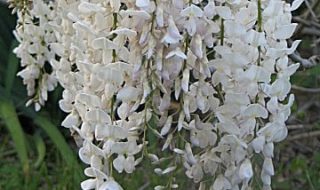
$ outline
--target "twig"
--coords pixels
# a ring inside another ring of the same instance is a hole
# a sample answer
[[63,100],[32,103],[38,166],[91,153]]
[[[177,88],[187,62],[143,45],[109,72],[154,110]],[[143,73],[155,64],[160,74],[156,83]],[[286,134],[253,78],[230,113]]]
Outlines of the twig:
[[298,111],[292,114],[291,115],[288,120],[287,122],[290,123],[295,122],[293,121],[297,120],[297,116],[301,113],[307,110],[312,106],[313,106],[315,101],[314,102],[314,98],[312,98],[312,99],[305,103],[301,106],[300,105],[298,110],[296,110]]
[[298,125],[287,125],[288,130],[292,130],[301,129],[305,128],[304,125],[300,124],[296,124]]
[[292,85],[292,89],[299,91],[311,93],[320,93],[320,88],[307,88],[295,85]]
[[150,184],[150,182],[147,182],[139,188],[139,190],[143,190],[147,188]]
[[320,36],[320,31],[313,27],[306,27],[302,29],[301,34],[303,35],[307,35]]
[[306,12],[305,12],[303,16],[304,16],[305,20],[306,19],[310,16],[309,15],[315,16],[311,14],[314,13],[313,10],[315,8],[319,5],[320,1],[316,0],[315,3],[314,3],[310,6],[309,2],[305,1],[306,5],[308,8]]
[[294,52],[293,54],[289,55],[289,56],[292,60],[300,63],[302,67],[306,68],[310,68],[316,66],[319,62],[319,60],[318,60],[320,57],[319,55],[315,55],[310,57],[311,58],[305,59],[307,58],[302,58],[298,52]]
[[293,21],[296,22],[300,22],[298,23],[302,24],[306,26],[310,26],[308,27],[313,26],[319,28],[320,28],[320,24],[314,21],[307,20],[302,18],[299,16],[295,16],[294,18],[293,16]]
[[320,136],[320,130],[316,131],[315,131],[299,134],[295,135],[287,138],[286,141],[292,141],[301,139],[306,138],[311,138]]
[[312,128],[315,124],[290,124],[292,125],[287,125],[288,130],[291,130],[289,131],[294,130],[299,130],[304,129],[304,130]]
[[310,3],[306,0],[304,1],[306,6],[309,10],[309,12],[316,21],[318,21],[317,17],[313,10],[317,5],[317,3],[316,3],[312,5],[310,5]]

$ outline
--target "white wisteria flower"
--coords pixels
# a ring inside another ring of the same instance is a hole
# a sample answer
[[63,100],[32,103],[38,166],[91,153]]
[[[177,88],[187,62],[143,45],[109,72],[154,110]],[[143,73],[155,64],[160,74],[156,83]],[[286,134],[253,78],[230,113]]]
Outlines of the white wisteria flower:
[[[150,159],[152,164],[158,165],[153,171],[161,177],[166,175],[172,176],[171,181],[164,181],[153,189],[176,189],[180,187],[174,180],[174,175],[183,168],[187,177],[199,184],[199,190],[208,188],[216,190],[239,189],[249,189],[253,176],[260,176],[264,189],[271,189],[271,178],[275,173],[272,159],[275,144],[285,139],[288,132],[286,124],[295,97],[290,93],[290,77],[299,68],[299,63],[291,64],[287,56],[293,53],[299,44],[299,40],[294,41],[289,48],[287,41],[293,34],[298,24],[291,22],[292,17],[291,12],[295,10],[302,4],[304,0],[294,0],[291,5],[283,0],[171,0],[93,0],[55,0],[51,1],[35,0],[25,10],[17,10],[18,24],[14,33],[20,44],[14,51],[21,60],[22,70],[17,74],[22,78],[31,99],[26,104],[34,103],[36,110],[43,106],[48,98],[47,92],[53,90],[59,83],[63,88],[62,98],[59,102],[59,106],[67,115],[61,125],[78,134],[82,140],[80,144],[79,157],[88,166],[84,172],[88,179],[81,183],[81,189],[114,190],[122,190],[121,185],[115,180],[113,172],[124,173],[133,173],[143,159]],[[260,167],[253,159],[255,154],[260,154],[263,158],[263,163]],[[160,143],[157,150],[150,149],[155,143]]]

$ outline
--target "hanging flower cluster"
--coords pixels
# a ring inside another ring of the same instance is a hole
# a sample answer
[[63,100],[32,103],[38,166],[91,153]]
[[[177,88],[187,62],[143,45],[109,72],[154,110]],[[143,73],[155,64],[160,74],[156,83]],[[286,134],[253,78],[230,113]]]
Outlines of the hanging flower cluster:
[[[186,170],[185,175],[200,185],[199,189],[209,188],[216,190],[239,189],[249,189],[254,175],[261,176],[264,190],[271,189],[271,178],[274,174],[273,159],[274,143],[282,141],[288,135],[285,122],[290,114],[290,109],[295,97],[290,93],[290,77],[298,68],[299,64],[289,64],[288,57],[297,47],[300,41],[294,41],[289,48],[286,40],[292,36],[297,24],[291,22],[291,12],[298,8],[304,0],[296,0],[289,4],[282,0],[103,0],[57,0],[47,3],[42,0],[34,0],[28,11],[18,11],[19,20],[16,32],[20,45],[15,51],[24,69],[17,74],[22,77],[37,110],[47,99],[47,91],[53,90],[57,82],[64,88],[60,108],[69,114],[61,124],[81,137],[79,155],[82,161],[88,165],[84,172],[90,178],[80,184],[83,189],[119,190],[123,188],[113,179],[113,171],[132,173],[143,159],[151,159],[155,165],[164,160],[171,160],[166,168],[155,168],[156,175],[166,175],[182,167]],[[161,151],[172,153],[172,157],[163,159],[159,151],[152,152],[148,145],[161,142]],[[155,190],[178,188],[178,184],[173,181],[155,186]],[[158,138],[159,142],[149,142],[148,137],[149,132]],[[253,158],[259,154],[264,160],[260,163]],[[46,68],[46,64],[52,69],[51,74]],[[214,180],[203,180],[210,177]],[[255,169],[260,164],[260,170]]]

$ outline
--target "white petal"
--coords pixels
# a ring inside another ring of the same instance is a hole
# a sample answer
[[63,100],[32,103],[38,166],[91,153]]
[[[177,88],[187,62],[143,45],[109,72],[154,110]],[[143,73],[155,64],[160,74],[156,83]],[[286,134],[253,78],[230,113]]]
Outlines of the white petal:
[[203,12],[200,7],[193,5],[195,4],[191,4],[191,6],[189,6],[181,11],[181,16],[188,17],[201,17],[203,16]]
[[105,8],[102,7],[97,4],[93,3],[89,3],[89,2],[82,1],[79,5],[78,8],[79,12],[84,13],[100,12],[105,11]]
[[125,159],[124,155],[121,154],[120,156],[119,154],[117,158],[113,160],[113,165],[116,170],[120,173],[122,173],[122,172],[124,169]]
[[181,82],[181,86],[184,92],[188,92],[189,88],[189,81],[190,75],[190,71],[187,67],[183,72],[183,77]]
[[116,86],[120,86],[123,82],[124,79],[121,71],[117,69],[109,68],[105,67],[107,68],[103,68],[97,73],[100,78],[105,81],[108,81],[112,83]]
[[88,111],[85,116],[85,118],[86,120],[91,122],[106,123],[111,123],[111,119],[109,115],[107,113],[100,109],[95,109]]
[[187,56],[182,52],[180,48],[176,48],[175,50],[171,51],[167,54],[165,58],[168,59],[175,56],[180,58],[183,59],[187,59]]
[[123,190],[123,189],[117,182],[112,179],[109,179],[109,180],[101,185],[98,190]]
[[117,96],[117,100],[118,99],[124,102],[128,102],[135,101],[137,100],[139,96],[141,91],[137,88],[131,86],[127,86],[123,88],[118,92]]
[[[128,16],[137,17],[137,19],[141,19],[146,20],[151,19],[151,15],[147,12],[143,10],[136,10],[132,9],[129,9],[125,10],[121,10],[120,13],[121,16],[124,17]],[[119,1],[120,3],[120,0],[116,0]]]
[[232,13],[230,8],[225,6],[216,6],[216,8],[215,8],[218,15],[224,19],[232,19]]
[[88,179],[82,182],[81,183],[81,188],[84,190],[86,190],[95,189],[98,182],[97,179]]
[[239,177],[244,180],[244,179],[248,180],[252,178],[253,174],[253,171],[251,161],[248,159],[246,159],[241,165],[239,171]]
[[136,6],[141,8],[146,7],[148,7],[150,4],[150,0],[136,0]]
[[166,174],[171,172],[175,170],[176,168],[176,166],[171,166],[173,167],[169,167],[162,171],[162,174]]
[[252,141],[252,146],[253,148],[256,153],[260,153],[263,149],[265,144],[265,137],[263,136],[259,136]]
[[293,53],[297,48],[299,45],[301,41],[302,40],[295,40],[292,44],[290,48],[288,49],[287,50],[287,54],[289,55]]
[[204,12],[205,16],[206,16],[210,19],[212,19],[216,13],[215,9],[215,5],[214,1],[210,1],[204,8]]
[[243,111],[241,115],[245,117],[261,117],[265,119],[268,117],[268,113],[266,109],[264,108],[266,107],[264,107],[259,104],[252,104],[250,105]]
[[154,190],[163,190],[167,188],[164,186],[159,185],[155,187],[154,186]]
[[226,119],[222,122],[217,124],[217,126],[222,132],[226,132],[230,134],[238,135],[240,134],[240,130],[238,126],[232,121],[228,119]]
[[128,128],[121,127],[117,125],[107,125],[97,124],[95,130],[95,135],[98,141],[99,140],[103,140],[103,139],[108,137],[109,138],[123,139],[127,137],[128,137]]
[[135,160],[133,156],[128,156],[126,159],[125,164],[125,168],[124,166],[126,173],[132,173],[134,171],[135,167]]
[[178,100],[179,98],[182,86],[181,82],[182,84],[182,82],[178,76],[175,80],[175,90],[174,88],[175,95],[175,99]]
[[113,11],[115,12],[119,12],[121,4],[120,0],[110,0],[109,3],[110,1],[110,5]]
[[216,178],[216,179],[212,187],[213,187],[214,190],[223,190],[228,188],[229,189],[228,187],[230,187],[231,190],[231,185],[229,181],[221,174]]
[[192,37],[191,44],[191,49],[194,54],[195,55],[200,59],[202,59],[203,55],[202,46],[202,40],[200,35],[198,33],[193,39]]
[[118,46],[113,42],[105,37],[99,37],[101,38],[97,38],[92,41],[92,47],[95,49],[117,49]]
[[137,32],[133,30],[126,28],[119,28],[115,30],[114,30],[109,33],[111,35],[113,34],[124,35],[130,38],[131,37],[135,37],[137,34]]
[[265,144],[263,151],[263,155],[266,157],[272,158],[273,157],[274,145],[271,141],[270,143]]
[[294,11],[299,8],[304,1],[305,0],[294,0],[291,6],[291,7],[290,11]]
[[65,118],[61,124],[63,127],[70,128],[73,126],[77,126],[79,123],[79,116],[73,112],[71,113]]
[[267,175],[273,176],[274,174],[274,168],[273,163],[271,158],[265,158],[263,164],[263,169]]
[[163,151],[168,148],[173,138],[173,137],[172,133],[170,133],[167,138],[162,148],[162,152]]
[[262,170],[261,175],[261,179],[264,185],[271,185],[271,176],[264,172],[266,171]]
[[290,38],[293,34],[295,30],[297,25],[296,23],[291,23],[293,24],[285,25],[284,25],[279,28],[275,31],[274,36],[277,39],[286,39]]
[[172,115],[170,115],[167,119],[166,123],[165,124],[162,128],[160,133],[162,137],[163,136],[166,135],[170,130],[171,129],[172,121],[173,117],[172,119]]
[[169,23],[167,24],[169,24],[168,28],[167,33],[163,39],[162,40],[162,41],[170,44],[174,44],[179,42],[183,37],[181,36],[179,31],[174,21],[172,16],[170,16],[168,21]]
[[52,43],[51,42],[50,47],[57,55],[62,56],[64,52],[64,48],[62,44],[60,43]]
[[91,167],[97,169],[97,170],[101,170],[102,166],[102,162],[100,157],[95,155],[93,155],[92,157],[91,155],[90,162]]
[[183,111],[181,111],[179,115],[178,123],[177,128],[178,126],[178,131],[180,131],[182,129],[184,120],[185,119],[185,115]]
[[280,78],[282,79],[278,79],[272,84],[271,89],[271,96],[276,96],[280,101],[284,100],[288,93],[290,92],[291,84],[288,79],[284,78]]
[[79,93],[81,94],[77,94],[75,99],[81,103],[88,106],[93,107],[97,107],[95,108],[101,107],[101,101],[99,97],[98,96],[84,93]]

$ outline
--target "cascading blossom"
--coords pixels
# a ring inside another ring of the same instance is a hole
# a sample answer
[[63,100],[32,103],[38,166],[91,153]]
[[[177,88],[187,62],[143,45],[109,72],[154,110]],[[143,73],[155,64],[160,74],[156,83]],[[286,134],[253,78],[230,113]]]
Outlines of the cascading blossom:
[[[156,166],[163,160],[162,155],[155,153],[148,145],[158,142],[148,142],[148,132],[160,139],[162,152],[171,152],[172,156],[168,166],[154,170],[157,175],[167,175],[184,166],[186,175],[198,184],[200,190],[208,188],[216,190],[239,189],[249,189],[254,175],[260,175],[264,190],[271,189],[271,178],[274,174],[273,159],[274,144],[285,139],[287,135],[286,123],[295,97],[290,92],[290,77],[298,68],[300,64],[289,64],[288,55],[294,52],[300,41],[294,41],[289,48],[286,40],[292,36],[297,24],[291,22],[291,12],[297,9],[304,0],[296,0],[289,4],[282,0],[124,0],[57,0],[46,2],[42,0],[34,0],[28,11],[18,10],[19,24],[15,33],[20,44],[15,51],[24,69],[18,73],[27,86],[29,96],[34,96],[33,100],[38,110],[47,99],[47,91],[53,90],[57,81],[64,89],[59,107],[68,115],[61,124],[81,137],[79,155],[82,161],[89,166],[84,171],[88,179],[81,183],[81,189],[118,190],[123,189],[113,177],[113,169],[120,173],[132,173],[143,159],[150,159]],[[170,182],[157,185],[155,190],[178,188],[178,184]],[[259,170],[255,169],[260,164],[252,161],[257,153],[264,158]],[[49,74],[45,69],[45,63],[53,69]]]

